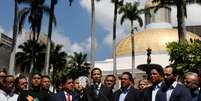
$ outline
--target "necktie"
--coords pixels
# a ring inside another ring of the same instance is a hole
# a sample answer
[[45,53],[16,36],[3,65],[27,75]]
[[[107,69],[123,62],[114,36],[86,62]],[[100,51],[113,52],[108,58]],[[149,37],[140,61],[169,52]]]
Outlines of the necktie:
[[71,101],[70,96],[71,95],[67,94],[67,101]]

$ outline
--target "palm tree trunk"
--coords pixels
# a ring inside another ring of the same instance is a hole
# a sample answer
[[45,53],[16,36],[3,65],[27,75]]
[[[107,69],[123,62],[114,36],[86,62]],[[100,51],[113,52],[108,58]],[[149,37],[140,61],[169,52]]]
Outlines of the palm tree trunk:
[[48,32],[47,45],[46,50],[45,65],[45,73],[43,74],[48,75],[49,68],[50,54],[51,43],[52,29],[53,16],[54,10],[55,0],[51,0],[51,5],[50,12],[49,21]]
[[32,74],[35,67],[35,47],[36,41],[35,34],[36,34],[34,30],[33,32],[33,36],[32,39],[33,37],[32,42],[32,48],[31,59],[31,63],[29,73]]
[[179,42],[182,42],[186,40],[186,32],[185,21],[185,17],[184,13],[185,15],[185,10],[183,6],[184,6],[184,4],[182,5],[183,4],[178,4],[177,7],[177,15],[178,29],[178,36]]
[[10,74],[14,75],[15,73],[14,74],[15,60],[16,47],[17,33],[17,26],[18,28],[17,21],[17,17],[18,5],[16,0],[14,0],[15,4],[14,13],[14,17],[13,32],[13,41],[12,52],[10,58],[9,70],[9,74]]
[[134,34],[133,21],[131,21],[131,42],[132,48],[131,46],[132,50],[132,74],[134,75],[135,61],[135,57],[134,44]]
[[96,54],[95,45],[96,40],[95,35],[96,37],[95,29],[96,31],[95,26],[95,1],[93,0],[91,0],[91,12],[92,10],[91,15],[91,68],[93,68],[95,64],[95,52]]
[[116,26],[117,12],[117,6],[118,0],[116,0],[114,3],[114,13],[113,26],[113,75],[117,76],[115,75],[117,75],[117,71],[116,58]]

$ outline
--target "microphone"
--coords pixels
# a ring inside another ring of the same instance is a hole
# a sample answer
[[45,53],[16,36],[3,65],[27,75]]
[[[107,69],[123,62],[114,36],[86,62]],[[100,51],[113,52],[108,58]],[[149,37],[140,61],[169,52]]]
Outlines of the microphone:
[[94,85],[93,85],[95,89],[99,92],[99,94],[103,96],[103,97],[106,101],[110,101],[104,94],[100,89],[99,87],[99,83],[98,82],[94,82]]
[[94,87],[97,91],[98,89],[99,83],[98,82],[94,82]]

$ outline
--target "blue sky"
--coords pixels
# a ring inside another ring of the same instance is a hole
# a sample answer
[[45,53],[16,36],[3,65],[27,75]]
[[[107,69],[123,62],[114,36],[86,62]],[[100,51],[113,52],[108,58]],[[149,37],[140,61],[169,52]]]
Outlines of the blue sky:
[[[90,36],[90,13],[88,9],[87,11],[87,7],[84,7],[84,3],[82,6],[81,3],[84,0],[75,0],[70,8],[68,1],[69,0],[57,0],[59,1],[57,5],[56,4],[55,12],[57,20],[57,25],[54,29],[53,34],[57,34],[52,36],[55,37],[59,37],[54,40],[57,41],[61,41],[60,44],[64,44],[65,48],[64,50],[69,51],[67,52],[80,51],[87,53],[89,53],[90,49],[90,40],[89,42]],[[8,35],[11,36],[13,20],[14,4],[14,0],[3,0],[0,4],[0,11],[2,15],[0,17],[0,31],[3,32]],[[99,23],[95,23],[97,24],[96,28],[97,42],[97,50],[96,54],[97,60],[101,60],[106,58],[111,57],[111,48],[110,46],[103,43],[104,38],[109,32],[102,27]],[[47,33],[47,24],[48,18],[44,16],[42,27],[42,32]],[[26,31],[29,31],[28,27],[30,26],[26,23]],[[49,0],[46,0],[47,4]],[[21,38],[18,39],[21,40]]]
[[[69,7],[69,5],[68,0],[57,0],[59,1],[57,5],[56,4],[55,12],[57,20],[57,25],[53,30],[53,41],[54,41],[59,44],[63,44],[64,46],[64,50],[68,52],[69,53],[71,53],[75,51],[80,51],[85,53],[90,53],[90,12],[91,8],[90,10],[91,3],[90,5],[90,0],[74,0],[74,1],[71,7]],[[111,49],[112,43],[112,32],[113,10],[113,6],[110,1],[111,0],[101,0],[101,2],[96,2],[96,36],[97,40],[96,45],[97,43],[96,52],[96,60],[103,60],[107,58],[111,58],[112,48]],[[0,4],[0,14],[1,12],[0,21],[0,32],[2,32],[10,36],[12,35],[13,14],[14,10],[14,0],[2,0]],[[197,25],[197,23],[201,23],[201,20],[194,20],[201,17],[201,13],[197,13],[201,9],[200,5],[198,10],[194,10],[198,8],[198,6],[197,5],[193,5],[190,10],[188,8],[187,13],[192,12],[189,15],[188,13],[187,24],[194,23],[194,25]],[[121,40],[123,38],[128,35],[130,28],[130,24],[127,20],[122,26],[119,22],[120,16],[118,16],[117,29],[117,41]],[[48,22],[48,18],[44,17],[42,25],[42,29],[41,32],[46,33],[47,33]],[[172,21],[171,21],[173,25],[176,25],[176,11],[177,10],[173,9],[171,15],[172,13]],[[18,44],[23,43],[21,42],[24,40],[23,35],[18,37]],[[29,25],[26,24],[25,30],[24,32],[30,31],[29,30]],[[46,4],[50,4],[50,0],[46,0]],[[143,3],[144,4],[145,0],[137,0]],[[124,0],[128,2],[134,0]],[[197,18],[192,18],[195,17]]]

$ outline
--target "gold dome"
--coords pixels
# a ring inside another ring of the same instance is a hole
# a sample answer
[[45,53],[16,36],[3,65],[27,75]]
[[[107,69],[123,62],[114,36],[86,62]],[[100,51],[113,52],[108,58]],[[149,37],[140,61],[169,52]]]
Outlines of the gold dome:
[[[151,48],[152,50],[152,52],[166,52],[166,43],[174,41],[178,41],[178,34],[177,29],[146,29],[145,31],[141,32],[136,32],[134,35],[134,41],[135,53],[145,53],[146,51],[146,49]],[[129,35],[118,43],[116,48],[116,52],[117,56],[123,56],[131,54],[131,39],[130,35]],[[187,32],[187,39],[189,40],[190,38],[195,39],[199,39],[201,38],[197,35],[190,32]]]

